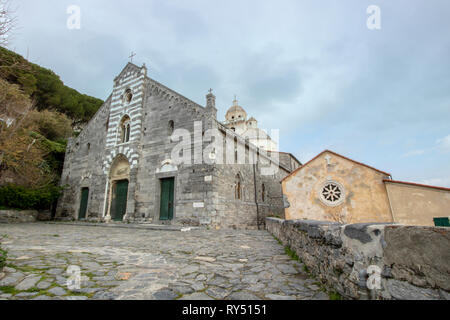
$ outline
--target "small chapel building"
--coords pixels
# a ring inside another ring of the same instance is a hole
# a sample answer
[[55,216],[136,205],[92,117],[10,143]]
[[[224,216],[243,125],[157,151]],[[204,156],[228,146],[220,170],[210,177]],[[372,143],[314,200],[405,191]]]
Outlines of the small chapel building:
[[[232,228],[251,229],[262,227],[268,215],[283,216],[284,208],[281,180],[302,164],[289,153],[278,152],[276,143],[266,134],[261,133],[254,118],[247,120],[245,111],[235,100],[227,115],[224,123],[218,121],[214,95],[210,92],[206,97],[206,106],[199,105],[147,76],[147,67],[128,63],[114,80],[112,93],[77,138],[69,139],[61,181],[66,187],[57,207],[57,218],[82,220],[143,222]],[[176,159],[180,147],[185,161],[181,162]],[[202,145],[214,142],[219,144],[209,148]],[[219,132],[215,137],[209,137],[210,131]]]
[[346,157],[329,150],[325,150],[308,162],[282,179],[283,191],[288,203],[285,212],[285,219],[290,220],[304,219],[308,220],[331,221],[347,224],[358,223],[394,223],[406,225],[427,226],[449,226],[450,210],[450,189],[446,188],[392,180],[391,174]]

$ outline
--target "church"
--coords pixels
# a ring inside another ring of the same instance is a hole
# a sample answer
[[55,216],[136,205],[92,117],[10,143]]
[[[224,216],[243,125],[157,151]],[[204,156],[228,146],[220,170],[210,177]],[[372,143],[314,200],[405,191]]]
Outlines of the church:
[[[223,122],[218,121],[214,94],[210,91],[206,96],[206,106],[199,105],[147,76],[147,67],[128,63],[114,80],[112,93],[78,136],[69,140],[67,148],[61,182],[65,189],[58,203],[56,218],[64,220],[78,220],[170,224],[219,228],[254,229],[263,227],[267,216],[284,216],[284,203],[281,180],[302,165],[291,153],[278,152],[278,143],[263,130],[259,129],[255,118],[247,119],[247,114],[235,99]],[[214,147],[203,148],[202,141],[214,142]],[[182,151],[184,161],[179,161],[178,150]],[[207,136],[214,132],[214,139]]]

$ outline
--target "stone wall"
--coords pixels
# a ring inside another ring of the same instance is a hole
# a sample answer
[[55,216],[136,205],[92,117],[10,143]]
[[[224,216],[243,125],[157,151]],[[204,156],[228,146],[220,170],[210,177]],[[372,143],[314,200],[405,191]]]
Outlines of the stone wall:
[[[450,229],[430,227],[406,226],[383,224],[363,224],[343,225],[331,222],[300,220],[283,220],[269,217],[266,222],[266,229],[286,245],[290,246],[313,274],[323,283],[348,299],[378,299],[401,300],[450,299]],[[380,281],[378,286],[376,282],[378,278]],[[380,271],[379,278],[375,275]]]
[[13,210],[0,210],[0,223],[6,224],[21,223],[29,223],[39,221],[49,221],[53,218],[50,211],[22,210],[22,211]]
[[10,224],[15,223],[23,223],[36,222],[39,214],[38,211],[30,210],[26,211],[4,210],[0,210],[0,223]]

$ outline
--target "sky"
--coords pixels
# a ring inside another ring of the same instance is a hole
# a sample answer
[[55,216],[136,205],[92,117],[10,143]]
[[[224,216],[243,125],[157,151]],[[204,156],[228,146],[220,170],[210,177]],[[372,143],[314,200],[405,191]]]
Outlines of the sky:
[[[306,162],[326,148],[392,174],[393,179],[450,187],[450,18],[450,2],[446,0],[425,1],[421,0],[244,0],[130,0],[126,1],[98,0],[12,0],[17,9],[18,27],[10,45],[11,49],[58,74],[65,84],[82,92],[105,100],[112,91],[113,80],[127,63],[131,52],[136,52],[134,62],[139,65],[146,64],[149,69],[149,76],[201,105],[205,105],[208,89],[212,88],[217,98],[218,119],[222,121],[235,95],[248,114],[258,120],[259,126],[267,130],[280,129],[280,150],[294,154],[300,161]],[[77,5],[80,9],[80,29],[69,29],[67,7]],[[373,13],[366,11],[373,4],[380,9],[380,29],[368,29],[367,24]]]

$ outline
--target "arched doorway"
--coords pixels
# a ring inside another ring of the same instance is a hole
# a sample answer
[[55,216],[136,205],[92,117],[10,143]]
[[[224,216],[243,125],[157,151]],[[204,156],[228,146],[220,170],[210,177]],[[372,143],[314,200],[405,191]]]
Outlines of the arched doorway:
[[115,221],[122,221],[127,213],[127,204],[128,192],[130,169],[130,165],[128,159],[123,155],[118,155],[114,161],[111,167],[109,181],[110,179],[110,191],[109,214],[108,213],[109,218]]

